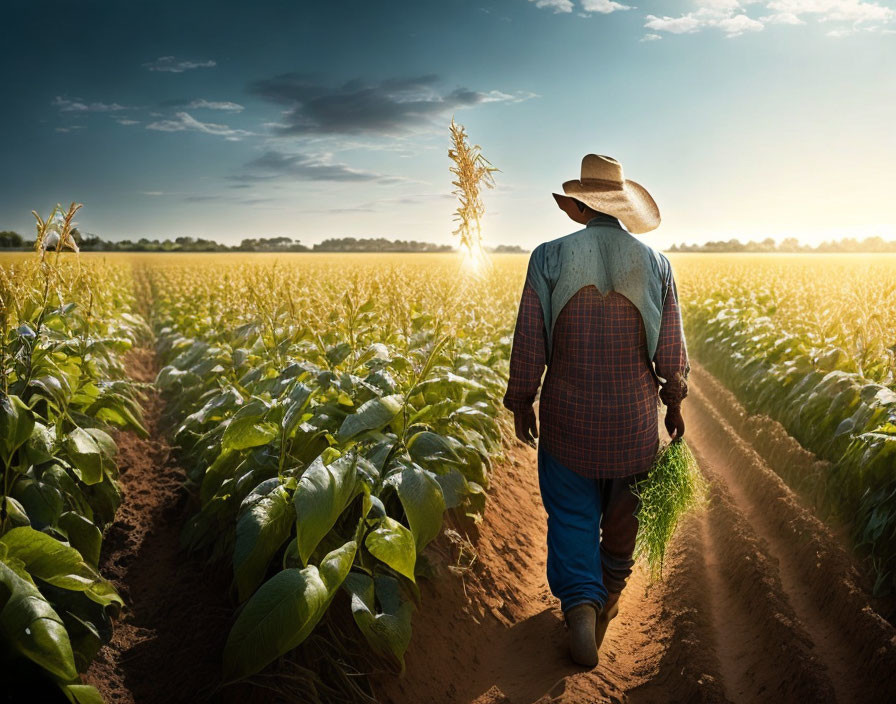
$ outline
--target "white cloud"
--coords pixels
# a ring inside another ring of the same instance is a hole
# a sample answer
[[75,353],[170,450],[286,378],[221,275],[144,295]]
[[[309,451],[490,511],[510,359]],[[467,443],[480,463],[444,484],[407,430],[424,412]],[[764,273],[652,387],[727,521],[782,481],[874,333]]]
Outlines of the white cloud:
[[183,60],[179,61],[173,56],[162,56],[153,61],[146,62],[142,65],[151,71],[177,73],[181,73],[185,71],[200,68],[209,68],[217,66],[214,60],[197,61]]
[[608,14],[613,12],[632,9],[631,6],[625,5],[609,0],[581,0],[582,9],[587,13],[595,13]]
[[[657,33],[688,34],[711,28],[717,29],[730,38],[739,36],[745,33],[762,31],[766,25],[793,26],[806,24],[807,19],[812,18],[819,22],[843,23],[827,32],[828,36],[846,36],[860,30],[870,32],[893,33],[896,22],[896,9],[880,3],[885,0],[691,0],[697,9],[675,16],[646,14],[644,27],[649,30],[639,41],[655,41]],[[577,0],[582,9],[577,13],[582,17],[589,17],[591,13],[605,14],[635,8],[612,0]],[[550,9],[557,13],[571,13],[577,8],[575,0],[528,0],[540,8]],[[767,12],[755,12],[754,6]]]
[[648,29],[676,34],[694,33],[708,27],[718,28],[729,37],[734,37],[749,31],[761,31],[764,27],[763,21],[751,18],[744,11],[742,5],[756,1],[754,0],[699,0],[697,10],[676,17],[648,15],[644,26]]
[[839,21],[859,23],[866,22],[889,22],[896,18],[896,11],[876,2],[866,2],[862,0],[771,0],[767,6],[769,10],[778,13],[789,13],[798,17],[804,14],[816,15],[820,21]]
[[63,112],[111,112],[129,109],[127,107],[116,103],[106,103],[98,102],[88,103],[79,98],[69,99],[57,95],[51,104],[59,109]]
[[718,21],[716,25],[725,32],[730,37],[737,36],[747,31],[760,31],[765,28],[762,22],[752,19],[743,14],[732,17],[723,19]]
[[676,34],[694,33],[708,27],[714,27],[723,31],[727,37],[736,37],[748,31],[760,31],[765,28],[763,22],[749,17],[745,13],[733,14],[738,3],[729,3],[725,0],[718,0],[717,4],[703,7],[696,11],[677,17],[659,17],[652,15],[647,15],[644,27],[655,31]]
[[255,134],[245,130],[232,128],[227,125],[201,122],[185,112],[178,112],[175,119],[169,119],[156,121],[146,125],[146,129],[165,132],[196,131],[217,136],[221,136],[230,141],[237,141],[246,136]]
[[128,118],[116,118],[116,120],[119,124],[127,126],[132,125],[139,124],[140,121]]
[[198,99],[190,102],[186,107],[189,109],[206,109],[226,111],[237,112],[244,110],[244,106],[233,102],[225,101],[210,101],[203,99]]
[[797,25],[805,24],[805,22],[796,15],[790,12],[782,12],[762,17],[759,19],[767,24],[774,24]]
[[644,28],[676,34],[681,34],[695,32],[703,26],[704,22],[696,17],[691,13],[675,18],[666,16],[662,17],[658,17],[654,15],[647,15]]
[[483,94],[485,96],[481,101],[482,103],[501,102],[519,103],[539,96],[536,93],[527,91],[519,91],[512,94],[497,90],[491,90]]
[[69,125],[71,126],[57,127],[56,126],[55,131],[61,133],[68,133],[72,131],[80,129],[84,129],[84,125]]
[[663,37],[661,35],[654,33],[647,33],[639,40],[642,42],[646,42],[659,40]]
[[[714,14],[724,16],[728,16],[741,9],[741,4],[740,0],[701,0],[697,4],[700,6],[697,13]],[[749,0],[744,1],[749,2]]]
[[547,8],[551,9],[556,13],[568,13],[572,12],[574,6],[571,0],[530,0],[530,2],[534,2],[537,8]]
[[[891,30],[884,26],[896,20],[896,11],[873,0],[696,0],[698,6],[696,10],[674,17],[649,15],[645,17],[645,28],[660,32],[679,34],[693,33],[708,28],[716,28],[722,31],[729,37],[735,37],[747,32],[761,31],[767,24],[782,25],[802,25],[809,16],[820,22],[840,22],[849,24],[827,31],[828,36],[845,36],[857,30],[887,32]],[[763,16],[750,17],[745,9],[746,5],[762,5],[769,13]]]
[[[612,0],[579,0],[583,11],[580,16],[587,17],[589,13],[609,14],[615,11],[620,11],[632,9],[632,7]],[[536,7],[550,9],[557,13],[570,13],[576,8],[572,0],[528,0],[534,3]]]

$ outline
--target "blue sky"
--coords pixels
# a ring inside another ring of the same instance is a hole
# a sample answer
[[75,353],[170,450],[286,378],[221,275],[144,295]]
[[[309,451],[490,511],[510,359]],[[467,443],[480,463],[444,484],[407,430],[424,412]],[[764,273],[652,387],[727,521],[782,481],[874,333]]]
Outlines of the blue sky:
[[287,235],[309,243],[331,236],[378,236],[451,242],[453,207],[447,155],[449,122],[453,114],[498,169],[496,190],[486,192],[485,241],[530,246],[575,229],[549,197],[564,180],[577,177],[581,158],[587,151],[613,156],[654,195],[664,218],[659,230],[645,236],[660,247],[679,241],[796,236],[810,243],[839,236],[896,235],[896,135],[896,3],[892,0],[695,0],[626,4],[604,0],[460,0],[381,2],[56,2],[14,0],[5,3],[0,71],[4,94],[0,226],[32,235],[31,208],[46,212],[57,202],[82,201],[81,229],[110,239],[188,235],[235,243],[244,237]]

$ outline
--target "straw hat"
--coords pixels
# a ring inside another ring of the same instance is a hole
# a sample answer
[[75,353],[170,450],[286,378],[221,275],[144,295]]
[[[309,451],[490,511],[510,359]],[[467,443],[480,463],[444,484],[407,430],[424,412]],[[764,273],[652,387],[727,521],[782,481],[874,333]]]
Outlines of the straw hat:
[[582,161],[580,179],[563,182],[563,190],[566,195],[584,203],[594,210],[614,216],[624,225],[629,232],[636,234],[646,233],[658,227],[661,221],[659,210],[654,200],[645,188],[636,182],[624,178],[621,164],[611,157],[593,154],[587,154]]

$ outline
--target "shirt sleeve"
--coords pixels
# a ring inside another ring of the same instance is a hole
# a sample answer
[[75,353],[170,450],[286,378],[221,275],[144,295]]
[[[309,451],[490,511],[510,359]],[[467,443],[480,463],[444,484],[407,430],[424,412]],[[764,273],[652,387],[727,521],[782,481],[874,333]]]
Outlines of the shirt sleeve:
[[546,363],[546,335],[543,312],[537,293],[527,279],[522,295],[513,338],[508,385],[503,401],[504,406],[515,413],[531,408],[537,394]]
[[687,379],[690,369],[680,312],[677,287],[670,269],[669,286],[665,300],[657,348],[654,358],[655,371],[662,381],[659,396],[665,405],[672,408],[679,407],[683,398],[687,395]]

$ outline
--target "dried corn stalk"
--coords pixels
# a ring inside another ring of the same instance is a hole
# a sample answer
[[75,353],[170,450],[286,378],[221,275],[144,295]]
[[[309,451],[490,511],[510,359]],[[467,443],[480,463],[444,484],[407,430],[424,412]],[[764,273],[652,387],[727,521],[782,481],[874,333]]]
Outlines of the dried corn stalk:
[[72,233],[76,224],[73,220],[75,215],[82,205],[72,202],[67,212],[63,210],[61,204],[55,207],[45,222],[36,211],[31,210],[37,222],[37,235],[35,245],[35,251],[40,251],[42,260],[47,250],[55,250],[57,253],[66,248],[78,253],[79,249]]
[[455,212],[455,220],[459,223],[453,234],[460,236],[461,246],[476,268],[485,261],[482,245],[481,222],[485,209],[481,194],[482,187],[493,188],[495,184],[492,173],[498,170],[483,156],[479,145],[470,146],[464,126],[455,123],[453,117],[450,126],[452,145],[448,153],[454,165],[449,168],[456,178],[451,182],[456,188],[451,192],[458,197],[458,206]]

